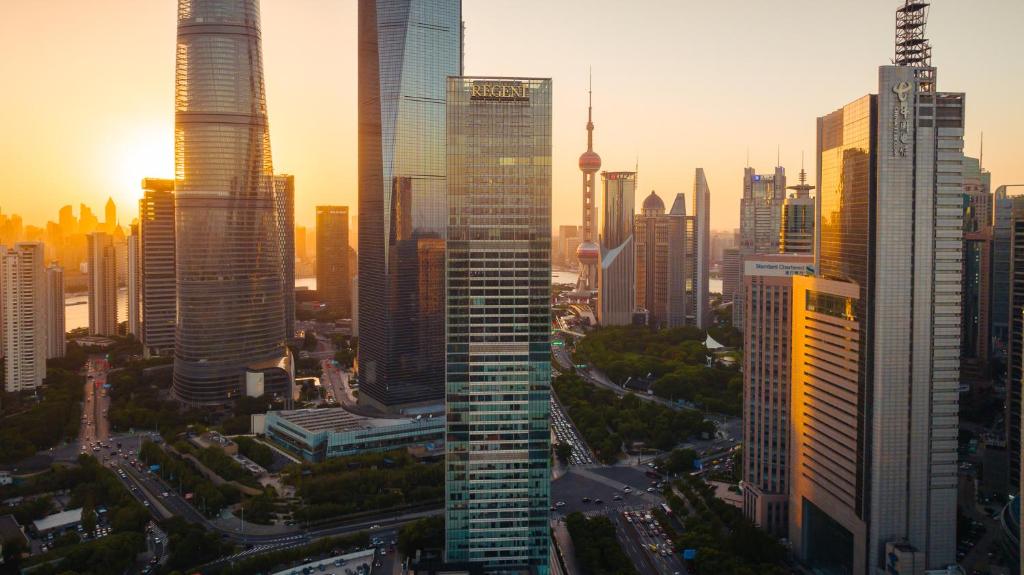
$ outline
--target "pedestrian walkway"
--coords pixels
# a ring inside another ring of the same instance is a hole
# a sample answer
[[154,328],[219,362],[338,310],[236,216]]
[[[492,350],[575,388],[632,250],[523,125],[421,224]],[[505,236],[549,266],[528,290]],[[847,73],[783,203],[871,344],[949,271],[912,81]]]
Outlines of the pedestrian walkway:
[[[566,568],[565,575],[578,575],[582,573],[576,561],[576,557],[574,547],[569,533],[563,520],[553,520],[551,523],[556,546],[560,552]],[[552,561],[553,566],[557,563],[553,556]]]

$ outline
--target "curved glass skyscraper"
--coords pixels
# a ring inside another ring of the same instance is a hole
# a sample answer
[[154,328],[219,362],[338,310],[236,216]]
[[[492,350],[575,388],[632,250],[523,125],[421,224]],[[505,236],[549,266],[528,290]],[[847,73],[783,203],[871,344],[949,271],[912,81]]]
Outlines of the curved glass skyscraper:
[[462,64],[461,0],[360,0],[358,21],[359,181],[359,360],[361,399],[385,407],[442,401],[445,366],[444,245],[448,215],[446,207],[446,77],[460,75]]
[[262,69],[258,0],[178,0],[178,16],[175,95],[175,165],[177,312],[173,395],[192,405],[223,403],[243,392],[247,383],[251,393],[271,392],[275,384],[290,384],[290,362],[284,344],[283,276],[275,215],[273,175]]

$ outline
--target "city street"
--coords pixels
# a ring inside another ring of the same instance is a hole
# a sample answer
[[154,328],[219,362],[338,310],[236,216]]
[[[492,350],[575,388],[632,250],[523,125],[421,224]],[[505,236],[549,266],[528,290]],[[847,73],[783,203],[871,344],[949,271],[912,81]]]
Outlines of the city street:
[[686,573],[685,567],[679,555],[672,552],[666,538],[654,531],[650,524],[640,521],[641,513],[627,515],[622,512],[610,512],[609,517],[616,528],[617,537],[625,553],[629,556],[640,573],[650,573],[667,574]]
[[322,372],[321,383],[329,397],[335,401],[343,405],[355,405],[357,400],[349,386],[349,373],[336,365],[333,359],[325,359],[321,361]]
[[90,451],[98,453],[99,449],[95,444],[106,441],[109,436],[110,428],[107,416],[110,402],[106,389],[102,386],[106,385],[109,365],[103,356],[90,356],[86,363],[86,381],[84,385],[82,420],[79,436],[80,447],[83,452]]

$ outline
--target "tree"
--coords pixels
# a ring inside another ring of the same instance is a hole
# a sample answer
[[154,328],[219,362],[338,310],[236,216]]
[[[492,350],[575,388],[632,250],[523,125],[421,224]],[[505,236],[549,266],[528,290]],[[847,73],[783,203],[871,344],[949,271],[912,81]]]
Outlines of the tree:
[[571,456],[573,450],[571,445],[567,443],[558,443],[554,445],[556,457],[563,462],[567,462]]
[[439,549],[444,546],[444,516],[435,516],[421,519],[403,526],[399,532],[398,539],[398,550],[402,555],[411,556],[418,550]]

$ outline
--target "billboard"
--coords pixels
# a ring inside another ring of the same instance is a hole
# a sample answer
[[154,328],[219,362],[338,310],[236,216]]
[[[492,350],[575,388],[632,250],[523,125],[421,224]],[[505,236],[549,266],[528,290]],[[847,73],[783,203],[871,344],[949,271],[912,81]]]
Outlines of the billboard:
[[813,275],[814,271],[812,259],[807,257],[801,257],[792,262],[772,260],[744,260],[744,275],[751,276],[788,277],[800,275]]

